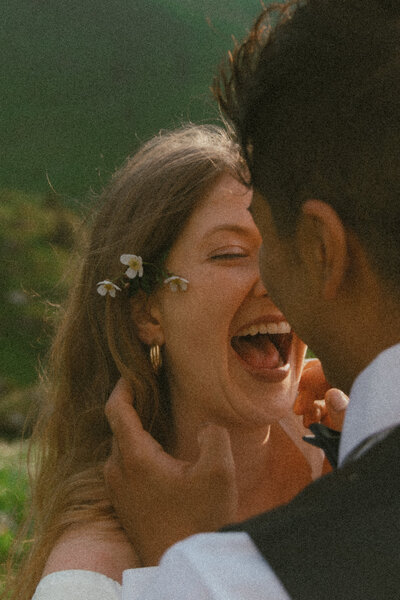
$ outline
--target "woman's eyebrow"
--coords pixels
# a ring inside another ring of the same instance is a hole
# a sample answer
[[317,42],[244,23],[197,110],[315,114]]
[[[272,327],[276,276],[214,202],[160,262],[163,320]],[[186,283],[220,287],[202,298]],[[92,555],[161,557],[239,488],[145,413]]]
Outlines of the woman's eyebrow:
[[206,232],[205,237],[209,237],[215,233],[222,231],[226,231],[248,236],[251,235],[251,231],[249,228],[230,223],[224,223],[213,227]]

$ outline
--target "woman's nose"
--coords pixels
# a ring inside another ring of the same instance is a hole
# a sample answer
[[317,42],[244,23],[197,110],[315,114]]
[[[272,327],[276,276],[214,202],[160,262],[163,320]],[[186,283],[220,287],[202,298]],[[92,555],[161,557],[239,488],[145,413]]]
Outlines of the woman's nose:
[[267,297],[268,293],[265,287],[259,274],[258,273],[258,277],[253,289],[254,295],[258,297]]

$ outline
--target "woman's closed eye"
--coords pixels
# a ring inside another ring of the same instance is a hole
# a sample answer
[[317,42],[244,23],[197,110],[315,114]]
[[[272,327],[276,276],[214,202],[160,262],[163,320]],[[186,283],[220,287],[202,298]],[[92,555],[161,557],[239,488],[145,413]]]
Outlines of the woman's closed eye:
[[231,259],[247,257],[249,255],[242,253],[222,253],[224,254],[220,254],[211,256],[211,259],[214,260],[223,259],[227,260]]
[[249,253],[243,249],[237,248],[239,249],[229,249],[225,250],[217,251],[211,254],[210,259],[215,261],[216,260],[233,260],[241,258],[245,258],[249,256]]

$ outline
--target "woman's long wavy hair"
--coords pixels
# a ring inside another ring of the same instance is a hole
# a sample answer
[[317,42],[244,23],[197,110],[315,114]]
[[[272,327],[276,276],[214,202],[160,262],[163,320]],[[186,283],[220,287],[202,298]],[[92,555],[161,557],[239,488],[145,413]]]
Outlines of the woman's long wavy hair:
[[162,444],[172,426],[168,409],[168,393],[165,376],[156,377],[150,363],[148,349],[139,339],[131,315],[131,300],[123,291],[115,298],[105,298],[96,293],[96,283],[107,278],[118,278],[124,270],[118,258],[125,252],[142,256],[144,261],[156,262],[169,251],[195,208],[220,174],[228,172],[241,181],[245,180],[246,170],[237,145],[225,131],[219,127],[187,125],[175,131],[162,133],[145,144],[114,176],[99,198],[99,206],[83,258],[79,259],[79,270],[65,307],[52,348],[48,370],[48,389],[32,439],[34,473],[31,484],[30,550],[12,586],[11,599],[29,600],[38,583],[51,550],[57,540],[70,525],[113,517],[113,511],[104,486],[102,467],[110,451],[111,433],[104,415],[104,405],[121,374],[130,383],[134,392],[135,406],[145,426]]

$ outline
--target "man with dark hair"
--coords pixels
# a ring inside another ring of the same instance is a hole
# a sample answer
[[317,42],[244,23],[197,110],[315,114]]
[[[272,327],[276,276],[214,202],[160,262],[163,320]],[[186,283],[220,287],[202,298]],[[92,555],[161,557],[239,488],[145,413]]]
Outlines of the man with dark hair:
[[[393,600],[400,597],[400,153],[400,3],[393,0],[301,0],[264,11],[245,42],[234,51],[229,71],[224,71],[214,87],[224,113],[232,124],[246,156],[255,192],[251,211],[264,239],[259,263],[267,290],[293,327],[321,359],[328,381],[351,395],[340,444],[338,469],[308,487],[287,505],[216,534],[197,535],[172,547],[164,556],[153,580],[146,583],[137,598],[149,599],[330,599]],[[212,529],[217,507],[223,524],[228,517],[235,486],[226,432],[216,427],[207,427],[200,442],[201,454],[197,465],[182,465],[164,453],[142,429],[130,404],[129,394],[120,385],[111,397],[107,411],[117,442],[105,474],[118,511],[145,564],[156,564],[160,550],[189,535]],[[149,522],[135,522],[136,506],[149,503]],[[222,475],[226,486],[218,485],[219,498],[213,498],[212,481]],[[125,584],[126,599],[136,597],[129,587],[129,572]],[[196,511],[189,501],[196,489]]]

